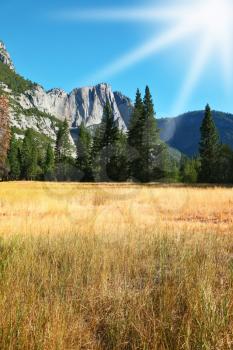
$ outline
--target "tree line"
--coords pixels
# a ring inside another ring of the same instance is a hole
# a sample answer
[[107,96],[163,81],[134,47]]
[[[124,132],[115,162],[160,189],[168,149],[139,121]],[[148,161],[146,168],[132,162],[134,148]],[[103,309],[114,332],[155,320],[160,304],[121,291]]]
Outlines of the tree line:
[[206,106],[205,114],[200,131],[199,155],[191,159],[183,155],[180,161],[175,159],[167,145],[161,139],[156,120],[153,102],[149,87],[146,88],[143,99],[139,90],[137,90],[134,107],[127,133],[119,129],[114,117],[112,107],[108,100],[105,106],[101,123],[94,130],[90,130],[82,123],[79,128],[79,132],[75,151],[72,144],[67,120],[60,124],[56,134],[56,142],[47,141],[45,148],[40,146],[36,132],[30,129],[26,131],[23,139],[17,139],[13,132],[10,138],[7,101],[5,97],[0,100],[0,130],[2,130],[0,138],[1,147],[0,154],[0,167],[3,179],[16,180],[74,181],[107,182],[112,181],[116,182],[129,181],[145,183],[152,182],[181,182],[194,183],[198,182],[211,183],[233,183],[233,152],[228,146],[221,144],[212,116],[210,106]]

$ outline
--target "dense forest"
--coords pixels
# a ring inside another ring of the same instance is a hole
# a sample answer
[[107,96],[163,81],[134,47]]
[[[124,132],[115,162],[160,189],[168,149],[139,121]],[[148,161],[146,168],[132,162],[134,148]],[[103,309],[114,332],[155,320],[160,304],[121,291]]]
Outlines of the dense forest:
[[179,161],[173,157],[169,148],[161,139],[155,116],[154,106],[149,88],[146,87],[144,98],[142,98],[141,93],[137,90],[133,112],[127,134],[120,130],[115,123],[111,106],[108,101],[105,106],[101,124],[96,127],[95,131],[87,129],[83,122],[79,127],[79,132],[75,153],[71,140],[68,121],[59,124],[56,137],[56,142],[48,139],[42,146],[37,133],[31,129],[27,130],[22,138],[16,137],[14,131],[9,129],[7,99],[3,97],[0,100],[0,164],[1,178],[7,180],[30,180],[63,181],[119,182],[128,181],[146,183],[150,182],[223,183],[233,183],[233,152],[228,146],[221,144],[209,105],[206,106],[205,114],[200,131],[199,155],[191,159],[183,155]]

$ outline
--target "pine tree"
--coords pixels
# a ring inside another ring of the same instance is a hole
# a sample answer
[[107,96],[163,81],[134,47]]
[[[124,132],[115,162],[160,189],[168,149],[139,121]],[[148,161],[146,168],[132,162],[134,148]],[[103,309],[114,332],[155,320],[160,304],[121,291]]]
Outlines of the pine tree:
[[154,107],[151,94],[148,85],[145,91],[145,96],[143,101],[144,109],[143,114],[141,118],[142,132],[142,137],[140,154],[142,160],[140,176],[141,181],[145,182],[152,181],[156,180],[156,174],[155,170],[158,166],[159,162],[158,156],[160,155],[160,144],[161,142],[159,136],[159,132],[156,121],[155,116]]
[[132,179],[139,180],[140,176],[142,159],[141,154],[142,137],[143,131],[143,125],[144,107],[140,91],[137,89],[134,107],[134,109],[130,120],[128,132],[128,152],[129,172]]
[[93,141],[91,153],[91,167],[94,181],[101,181],[102,173],[103,161],[102,157],[103,147],[102,148],[104,133],[103,119],[101,123],[101,124],[97,126],[97,127],[95,131]]
[[28,129],[25,134],[22,147],[21,156],[22,165],[21,169],[22,173],[22,178],[26,180],[32,180],[36,179],[38,172],[38,153],[37,148],[35,142],[33,131],[30,129]]
[[92,138],[90,133],[86,127],[85,127],[83,122],[82,122],[79,129],[79,134],[77,142],[77,167],[79,171],[79,178],[83,181],[91,181],[93,180],[92,171],[91,154],[92,148]]
[[108,100],[105,106],[103,114],[103,119],[101,125],[101,133],[103,136],[101,141],[102,141],[100,146],[103,148],[103,147],[107,147],[112,145],[116,140],[118,136],[118,131],[119,131],[114,120],[114,117],[112,109],[110,104]]
[[12,180],[17,180],[20,178],[21,170],[21,157],[18,142],[13,134],[11,139],[9,152],[8,153],[8,160],[10,171],[9,175]]
[[127,155],[127,136],[121,131],[120,130],[118,136],[113,144],[112,153],[109,163],[107,165],[107,171],[109,178],[111,181],[122,182],[127,180],[129,176],[129,171]]
[[129,146],[136,149],[137,150],[139,149],[141,144],[142,130],[142,117],[144,113],[144,107],[140,91],[137,88],[134,107],[132,115],[130,119],[128,131],[128,142]]
[[215,182],[217,178],[217,167],[219,156],[220,145],[219,142],[219,138],[212,116],[211,110],[209,105],[207,105],[205,111],[205,115],[200,129],[201,135],[199,149],[201,165],[199,176],[199,181],[204,182]]
[[94,178],[99,181],[110,181],[109,175],[107,169],[109,169],[108,165],[114,153],[114,148],[117,141],[119,137],[119,131],[115,123],[113,114],[112,109],[108,100],[104,108],[103,116],[101,124],[98,127],[95,134],[93,142],[92,153],[92,165]]
[[55,149],[55,154],[56,162],[58,163],[64,160],[71,158],[72,150],[70,139],[69,125],[67,120],[64,120],[64,121],[59,127],[57,134]]
[[75,168],[73,163],[72,154],[72,146],[70,140],[70,136],[69,125],[67,120],[65,120],[60,126],[57,135],[55,148],[56,178],[63,181],[69,180],[74,178],[74,170]]
[[47,147],[44,164],[43,171],[43,175],[45,180],[52,180],[54,179],[55,167],[55,158],[53,149],[50,143],[49,143]]
[[0,96],[0,178],[3,177],[3,178],[7,176],[7,169],[6,165],[7,155],[9,149],[10,141],[10,135],[9,116],[8,109],[9,105],[8,100],[5,96]]

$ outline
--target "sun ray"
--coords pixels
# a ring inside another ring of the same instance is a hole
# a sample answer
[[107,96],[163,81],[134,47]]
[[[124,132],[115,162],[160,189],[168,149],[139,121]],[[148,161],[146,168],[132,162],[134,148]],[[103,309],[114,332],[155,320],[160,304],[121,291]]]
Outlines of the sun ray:
[[97,72],[95,75],[84,80],[97,82],[105,80],[145,59],[146,58],[159,52],[163,49],[170,47],[176,42],[190,36],[195,33],[204,37],[202,42],[187,78],[184,83],[178,100],[174,108],[178,113],[185,104],[196,85],[211,55],[216,55],[219,59],[226,87],[230,87],[233,80],[233,66],[232,62],[233,44],[233,7],[232,0],[196,0],[182,1],[174,0],[165,6],[138,7],[78,9],[56,12],[52,18],[66,21],[119,22],[151,22],[156,24],[161,21],[168,22],[170,29],[160,34],[158,34],[150,40],[139,47],[127,53]]
[[230,92],[228,91],[232,88],[233,72],[233,65],[232,61],[233,53],[233,47],[232,40],[233,42],[233,37],[231,32],[228,32],[224,38],[222,38],[222,41],[219,46],[219,53],[222,64],[221,63],[222,69],[224,82],[225,84],[225,88],[226,92]]
[[153,37],[150,41],[130,52],[121,57],[114,62],[110,64],[105,68],[101,70],[94,76],[91,78],[95,81],[99,79],[105,79],[111,77],[120,72],[121,72],[146,58],[151,55],[157,53],[165,48],[186,37],[195,29],[191,26],[188,27],[188,23],[185,26],[183,22],[181,25],[174,27],[157,37],[157,36]]
[[185,107],[186,103],[188,100],[197,83],[198,82],[201,75],[202,74],[207,63],[210,55],[213,49],[213,42],[209,40],[209,36],[206,36],[202,41],[202,42],[199,49],[198,48],[197,54],[194,58],[190,71],[183,85],[180,93],[172,110],[172,114],[175,115],[179,114]]
[[159,20],[159,21],[170,20],[178,20],[184,18],[186,11],[187,11],[185,7],[173,6],[175,5],[167,7],[153,7],[147,8],[143,7],[131,8],[107,8],[81,9],[65,10],[57,12],[53,14],[53,18],[60,20],[69,21],[105,21],[109,22],[116,21],[127,21],[125,22],[134,21],[138,22],[141,21],[145,22]]

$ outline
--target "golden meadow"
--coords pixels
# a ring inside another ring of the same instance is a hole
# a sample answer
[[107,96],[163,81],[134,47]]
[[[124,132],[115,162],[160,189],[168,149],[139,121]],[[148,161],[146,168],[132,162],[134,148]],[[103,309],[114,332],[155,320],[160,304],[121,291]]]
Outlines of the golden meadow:
[[104,349],[180,350],[185,349],[233,349],[233,190],[229,188],[212,188],[172,186],[145,186],[120,184],[24,183],[0,183],[0,350],[35,349],[39,350]]

